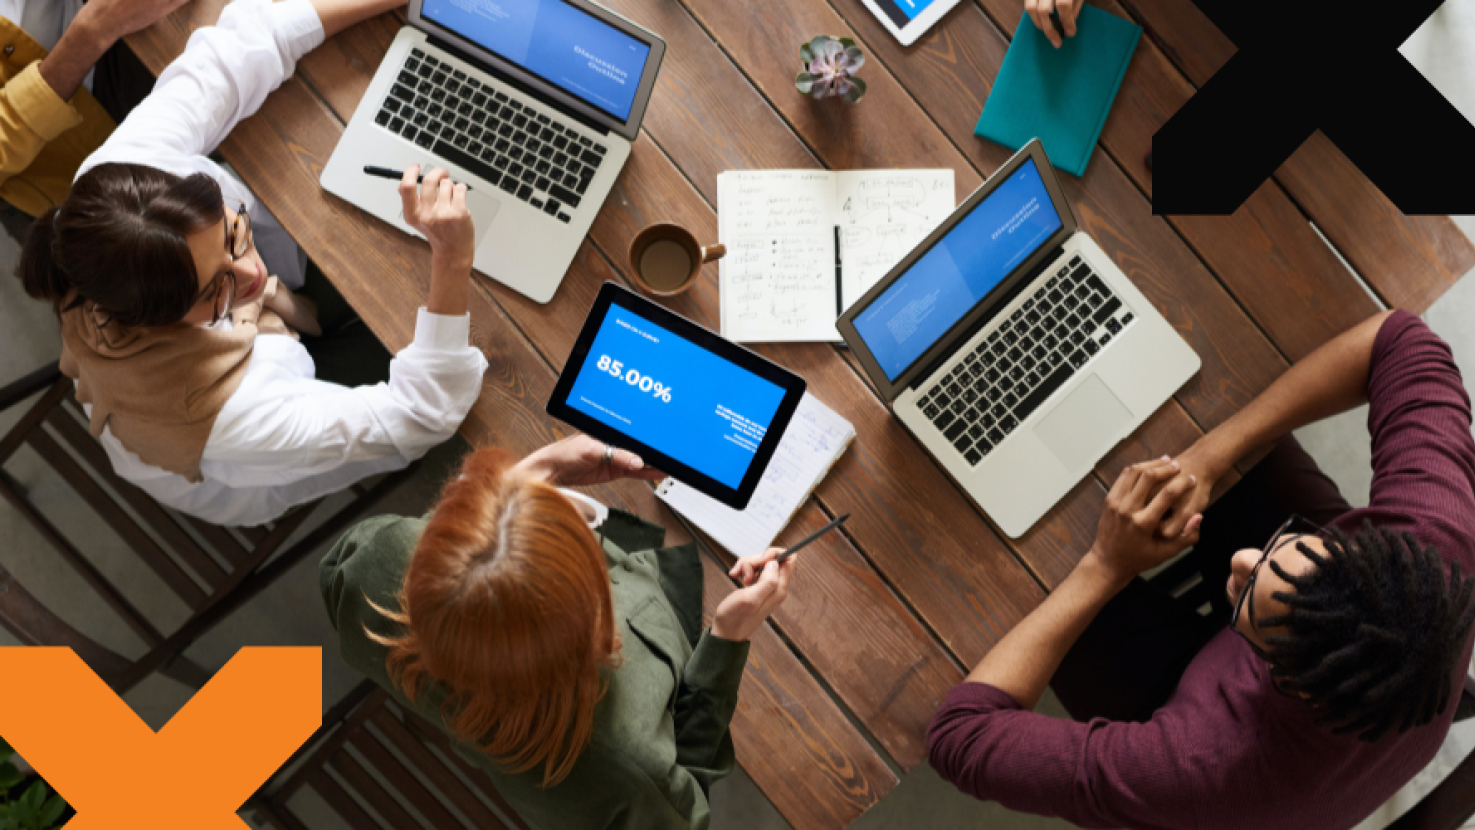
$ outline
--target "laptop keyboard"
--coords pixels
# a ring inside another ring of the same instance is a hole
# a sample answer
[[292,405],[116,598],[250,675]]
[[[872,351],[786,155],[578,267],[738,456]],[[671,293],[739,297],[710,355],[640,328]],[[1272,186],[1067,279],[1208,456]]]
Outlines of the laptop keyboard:
[[972,466],[976,466],[1021,423],[1135,319],[1134,315],[1082,259],[1076,255],[925,393],[916,405]]
[[568,224],[606,154],[606,146],[578,134],[566,121],[540,113],[475,78],[449,60],[412,48],[374,123],[471,172],[544,213]]

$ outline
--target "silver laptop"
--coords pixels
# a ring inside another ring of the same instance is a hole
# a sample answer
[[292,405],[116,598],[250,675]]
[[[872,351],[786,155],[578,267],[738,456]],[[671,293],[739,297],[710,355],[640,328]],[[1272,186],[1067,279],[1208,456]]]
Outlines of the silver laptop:
[[870,379],[897,416],[977,504],[1013,539],[1021,536],[1201,367],[1198,356],[1085,232],[1081,232],[1038,140],[1022,149],[838,320],[839,329]]
[[411,0],[408,25],[396,36],[322,175],[321,184],[328,191],[413,235],[403,220],[401,202],[393,183],[364,174],[365,166],[402,169],[414,163],[447,168],[455,180],[469,184],[468,204],[476,229],[475,269],[541,303],[550,301],[623,165],[636,138],[666,46],[658,36],[586,0]]

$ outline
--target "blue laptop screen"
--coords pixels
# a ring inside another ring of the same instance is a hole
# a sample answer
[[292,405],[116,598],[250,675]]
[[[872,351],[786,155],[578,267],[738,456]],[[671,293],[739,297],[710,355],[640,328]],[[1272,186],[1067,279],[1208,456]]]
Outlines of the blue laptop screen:
[[623,121],[627,120],[650,53],[649,45],[561,0],[423,0],[422,16],[510,61]]
[[566,399],[568,405],[730,487],[739,488],[785,395],[784,389],[616,304],[611,304]]
[[855,329],[889,380],[894,381],[1063,225],[1032,158],[1028,160],[955,226],[853,320]]

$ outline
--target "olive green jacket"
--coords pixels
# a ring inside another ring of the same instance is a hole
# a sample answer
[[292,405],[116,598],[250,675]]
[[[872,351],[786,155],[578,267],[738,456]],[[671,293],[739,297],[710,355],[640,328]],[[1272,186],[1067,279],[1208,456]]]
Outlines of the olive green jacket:
[[[614,509],[601,529],[624,658],[618,669],[600,669],[609,687],[595,709],[592,739],[562,783],[542,789],[542,767],[517,775],[502,773],[491,759],[465,743],[458,748],[469,761],[488,771],[500,793],[531,827],[543,830],[586,828],[707,828],[710,818],[708,795],[711,784],[731,772],[736,761],[729,731],[749,644],[726,641],[700,629],[703,569],[694,545],[663,549],[664,529]],[[365,636],[365,625],[380,635],[397,636],[403,629],[381,617],[365,599],[392,611],[426,520],[383,515],[351,528],[320,563],[320,586],[346,662],[388,691],[401,703],[433,723],[444,724],[438,708],[446,690],[434,689],[412,707],[386,674],[387,649]]]

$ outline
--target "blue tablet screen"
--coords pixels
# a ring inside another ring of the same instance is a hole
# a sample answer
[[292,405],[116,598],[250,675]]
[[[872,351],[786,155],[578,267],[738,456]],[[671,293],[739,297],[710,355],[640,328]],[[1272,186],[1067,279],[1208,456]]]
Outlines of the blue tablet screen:
[[611,304],[569,393],[566,404],[732,488],[738,489],[784,397],[784,389],[616,304]]

